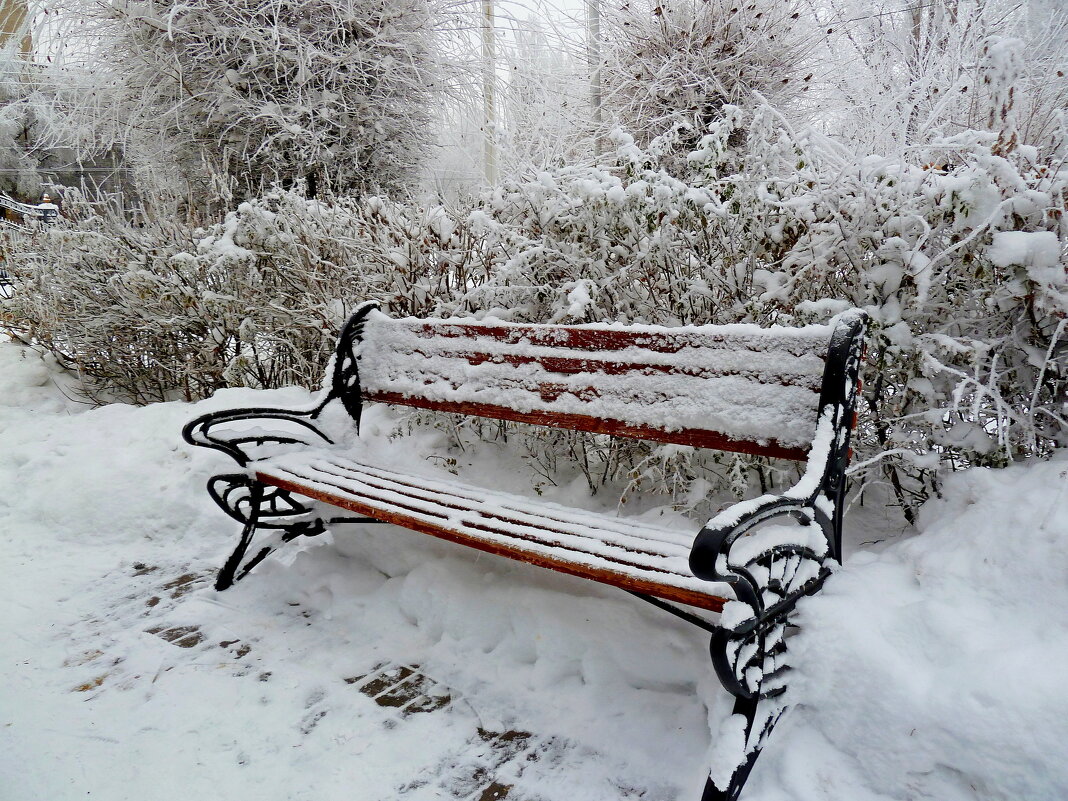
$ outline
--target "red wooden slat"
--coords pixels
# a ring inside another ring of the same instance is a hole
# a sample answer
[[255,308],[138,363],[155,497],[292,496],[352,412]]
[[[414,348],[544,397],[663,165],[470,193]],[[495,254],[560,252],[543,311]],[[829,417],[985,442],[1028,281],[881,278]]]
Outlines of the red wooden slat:
[[489,338],[499,342],[514,344],[524,342],[533,345],[592,351],[616,350],[633,347],[660,353],[675,353],[687,347],[784,351],[796,355],[815,353],[824,356],[827,341],[797,337],[775,337],[719,331],[713,325],[701,330],[681,328],[677,330],[651,331],[566,326],[479,324],[429,321],[397,320],[392,323],[407,328],[422,337],[468,338],[476,340]]
[[[477,503],[486,499],[486,491],[478,487],[403,473],[378,465],[371,465],[350,460],[324,459],[325,463],[343,472],[354,471],[357,475],[370,476],[411,489],[429,493],[438,492],[431,487],[443,485],[450,496],[472,503]],[[674,540],[661,540],[658,535],[663,530],[637,520],[626,518],[609,518],[581,510],[564,507],[548,507],[538,504],[537,517],[542,520],[554,521],[563,525],[577,525],[678,547]],[[529,514],[531,503],[522,498],[497,497],[494,501],[498,507],[510,514]],[[315,470],[323,470],[322,466],[316,463]]]
[[726,599],[623,574],[574,563],[548,556],[511,549],[505,545],[486,541],[442,526],[435,525],[395,508],[385,508],[366,499],[359,499],[341,490],[336,493],[322,491],[285,478],[264,473],[257,473],[257,480],[271,485],[379,520],[487,552],[633,591],[716,612],[722,611]]
[[[455,530],[456,526],[441,509],[447,509],[477,515],[478,520],[466,519],[460,521],[460,528],[485,531],[490,534],[516,541],[516,549],[522,550],[521,542],[527,542],[559,550],[591,557],[618,565],[621,570],[636,570],[680,577],[679,573],[664,568],[598,552],[588,546],[596,540],[578,533],[551,528],[547,520],[528,515],[529,520],[519,520],[504,514],[491,512],[474,505],[462,503],[460,498],[439,495],[435,498],[420,497],[414,492],[404,492],[394,487],[377,486],[361,478],[352,479],[361,484],[361,490],[349,485],[336,484],[327,479],[327,475],[314,470],[314,476],[303,476],[298,472],[290,473],[291,478],[274,475],[283,480],[294,480],[299,482],[306,478],[320,485],[327,485],[360,502],[365,502],[382,509],[392,509],[423,516],[441,518],[444,529]],[[548,538],[538,532],[549,532],[585,541],[586,547],[566,545]],[[653,561],[664,558],[664,554],[629,549],[615,543],[619,551],[647,556]],[[374,489],[405,497],[409,503],[377,495]],[[522,530],[511,532],[500,524]],[[278,469],[286,474],[291,471]]]
[[800,461],[807,460],[808,449],[784,446],[772,439],[762,442],[738,440],[714,431],[687,429],[673,431],[583,415],[536,411],[523,412],[489,404],[433,400],[420,397],[411,397],[391,392],[364,392],[364,398],[373,401],[473,416],[527,423],[562,429],[575,430],[661,442]]
[[[452,351],[445,353],[432,353],[416,350],[409,353],[404,351],[405,355],[417,354],[428,359],[461,359],[474,366],[486,363],[505,363],[515,366],[536,365],[548,372],[570,375],[585,373],[609,375],[638,375],[649,376],[658,374],[681,375],[702,378],[740,376],[763,383],[761,374],[754,370],[718,370],[706,367],[683,364],[663,364],[631,363],[589,358],[486,353],[475,350],[467,351]],[[776,385],[805,387],[818,394],[821,387],[821,375],[799,372],[792,375],[777,375],[772,383]]]
[[[511,504],[501,503],[490,509],[482,507],[483,496],[463,485],[446,489],[436,489],[415,483],[415,477],[396,474],[386,477],[379,476],[377,470],[355,463],[342,464],[335,461],[326,462],[337,472],[332,472],[321,465],[309,466],[316,474],[358,481],[367,487],[404,494],[416,499],[457,510],[478,509],[478,514],[521,526],[530,526],[560,535],[590,537],[576,529],[588,529],[603,533],[602,541],[609,541],[629,552],[656,558],[671,556],[671,551],[679,551],[679,545],[649,536],[647,532],[635,531],[629,521],[582,513],[574,509],[570,515],[553,510],[544,512]],[[635,561],[634,566],[652,570]],[[647,550],[660,545],[661,550]],[[583,551],[597,556],[593,550]]]

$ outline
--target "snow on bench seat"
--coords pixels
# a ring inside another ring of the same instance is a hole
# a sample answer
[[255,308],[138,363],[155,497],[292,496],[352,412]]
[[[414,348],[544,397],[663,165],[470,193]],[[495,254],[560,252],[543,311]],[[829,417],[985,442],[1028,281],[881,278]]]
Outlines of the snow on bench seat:
[[718,611],[733,595],[728,586],[696,579],[690,571],[688,560],[698,525],[689,530],[671,529],[426,476],[401,473],[384,466],[328,453],[305,452],[278,457],[256,464],[257,478],[262,482],[380,520],[507,557],[703,609]]

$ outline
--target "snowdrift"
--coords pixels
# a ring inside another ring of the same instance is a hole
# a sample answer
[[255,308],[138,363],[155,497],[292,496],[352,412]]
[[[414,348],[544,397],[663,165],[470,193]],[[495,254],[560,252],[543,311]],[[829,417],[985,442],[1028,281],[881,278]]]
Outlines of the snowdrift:
[[[212,797],[365,801],[484,797],[489,790],[525,800],[697,799],[713,731],[731,706],[710,674],[703,634],[609,589],[477,553],[392,527],[353,528],[260,566],[256,575],[223,596],[210,590],[210,577],[237,533],[201,490],[217,458],[182,445],[178,429],[196,413],[237,405],[294,405],[309,400],[303,390],[229,390],[199,404],[111,405],[91,410],[66,398],[63,374],[17,346],[0,343],[0,601],[6,613],[0,618],[0,767],[6,799],[182,799]],[[796,639],[795,707],[776,731],[746,790],[745,801],[908,799],[1056,799],[1068,797],[1068,766],[1060,756],[1068,736],[1068,698],[1060,685],[1068,647],[1068,458],[996,471],[976,470],[950,477],[942,499],[925,507],[919,536],[889,537],[869,513],[846,520],[855,540],[885,540],[848,553],[846,566],[803,609],[803,631]],[[506,490],[530,486],[523,464],[508,449],[488,443],[445,467]],[[397,460],[422,460],[439,435],[430,430],[392,441],[396,413],[374,408],[365,419],[365,434]],[[558,501],[596,507],[580,485],[553,489]]]

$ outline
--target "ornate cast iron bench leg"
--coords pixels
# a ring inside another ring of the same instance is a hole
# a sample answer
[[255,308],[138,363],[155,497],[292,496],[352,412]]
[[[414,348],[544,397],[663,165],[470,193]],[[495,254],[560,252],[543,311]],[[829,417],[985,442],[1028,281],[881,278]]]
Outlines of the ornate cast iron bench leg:
[[[316,536],[326,530],[325,524],[310,505],[279,488],[265,485],[248,475],[239,473],[215,476],[208,483],[208,493],[230,517],[244,525],[237,545],[220,570],[215,586],[217,590],[225,590],[249,573],[255,566],[281,545],[300,536]],[[261,538],[251,556],[247,552],[261,531],[272,532]]]
[[[721,771],[718,784],[709,778],[702,801],[733,801],[738,798],[766,739],[786,708],[780,699],[786,689],[786,640],[798,599],[816,591],[829,573],[825,563],[829,550],[810,546],[824,538],[813,509],[802,509],[779,500],[770,507],[727,532],[719,541],[718,578],[731,584],[738,599],[725,605],[720,627],[711,635],[710,655],[720,683],[735,699],[732,714],[744,720],[744,745],[736,757],[732,773],[726,782]],[[766,547],[744,553],[746,542],[740,544],[741,559],[731,558],[732,546],[757,524],[784,515],[800,518],[801,526],[772,529],[770,538],[765,530]],[[809,527],[819,530],[815,535],[802,533]]]
[[[760,752],[772,729],[786,709],[780,698],[786,691],[785,678],[789,668],[786,664],[786,639],[796,603],[800,596],[815,591],[827,570],[819,566],[817,577],[800,588],[792,582],[797,570],[777,587],[774,581],[763,592],[766,606],[765,613],[746,621],[734,629],[720,628],[713,635],[710,642],[710,655],[721,684],[735,697],[732,716],[740,716],[744,723],[744,749],[739,756],[725,788],[721,789],[709,778],[702,801],[733,801],[738,798]],[[795,556],[778,565],[789,570],[798,568],[802,561]]]
[[758,712],[760,705],[758,699],[735,699],[732,715],[743,717],[746,722],[744,733],[747,744],[753,741],[753,731],[759,731],[753,747],[746,753],[744,760],[735,770],[731,777],[726,790],[720,790],[709,776],[706,782],[701,801],[736,801],[739,797],[764,743],[784,709],[779,707],[771,716],[766,714],[759,716],[762,724],[757,730]]

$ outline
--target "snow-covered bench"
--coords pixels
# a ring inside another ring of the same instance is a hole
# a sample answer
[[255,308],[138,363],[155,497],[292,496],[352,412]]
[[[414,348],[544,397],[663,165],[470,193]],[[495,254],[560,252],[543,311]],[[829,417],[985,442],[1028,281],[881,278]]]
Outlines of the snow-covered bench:
[[[207,414],[189,423],[182,432],[188,442],[222,451],[236,460],[244,472],[213,476],[208,485],[210,496],[243,527],[238,545],[221,570],[215,587],[222,591],[241,578],[281,543],[322,533],[334,522],[388,522],[495,554],[620,587],[712,633],[712,660],[724,687],[735,696],[734,747],[719,749],[731,764],[714,766],[704,799],[736,799],[765,738],[783,709],[774,699],[783,692],[785,630],[797,599],[818,589],[832,560],[840,560],[842,504],[865,320],[860,311],[842,314],[830,325],[761,328],[753,325],[666,327],[606,325],[533,325],[462,320],[390,319],[369,302],[358,309],[342,331],[321,400],[309,410],[237,409]],[[683,529],[582,510],[472,485],[455,479],[405,473],[356,449],[342,450],[319,423],[342,412],[359,428],[363,405],[369,401],[808,462],[800,481],[786,492],[734,504],[701,528]],[[721,615],[711,621],[681,605]]]

